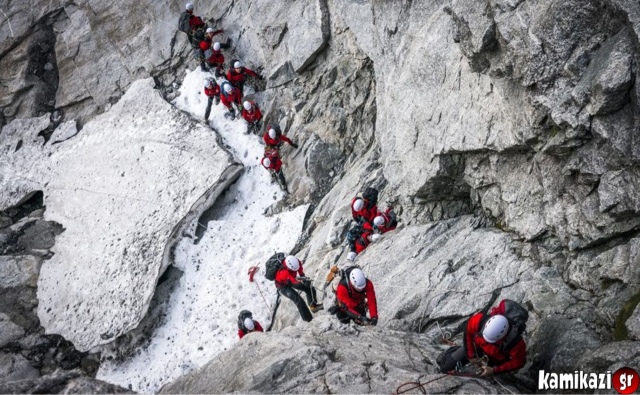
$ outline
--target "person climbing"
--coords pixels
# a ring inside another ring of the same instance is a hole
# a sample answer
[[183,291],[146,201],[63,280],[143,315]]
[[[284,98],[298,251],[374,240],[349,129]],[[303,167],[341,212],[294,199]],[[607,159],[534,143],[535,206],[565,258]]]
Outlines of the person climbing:
[[[313,317],[311,312],[314,313],[322,309],[322,305],[317,303],[316,291],[312,284],[310,279],[306,278],[304,272],[302,263],[296,256],[289,255],[282,261],[281,266],[275,276],[275,284],[277,289],[280,294],[292,300],[296,305],[303,320],[307,322],[311,321]],[[308,306],[307,305],[296,290],[303,291],[306,295]]]
[[260,126],[262,118],[262,114],[257,104],[252,101],[244,101],[243,105],[242,116],[247,123],[247,133],[256,133],[260,130]]
[[378,211],[377,205],[378,193],[377,189],[369,187],[360,195],[358,195],[352,199],[351,205],[352,211],[352,216],[355,221],[359,223],[364,223],[366,222],[371,223],[377,215]]
[[263,328],[258,321],[254,320],[250,311],[246,310],[242,310],[238,317],[238,335],[241,340],[246,334],[253,332],[264,332]]
[[438,357],[438,362],[441,372],[448,373],[455,370],[459,370],[468,363],[479,364],[486,356],[486,365],[482,366],[480,376],[487,376],[517,370],[523,367],[526,362],[526,345],[522,337],[528,317],[528,312],[516,302],[505,299],[496,307],[492,308],[489,314],[479,312],[473,315],[468,321],[464,332],[463,345],[449,348]]
[[264,157],[262,158],[261,163],[270,173],[273,181],[278,182],[282,190],[286,193],[288,193],[287,183],[282,170],[282,162],[279,153],[277,149],[271,147],[267,147],[264,153]]
[[208,121],[211,110],[212,105],[214,102],[217,106],[220,102],[220,88],[217,84],[214,79],[206,79],[204,85],[204,92],[208,99],[207,105],[204,118],[205,118],[205,121]]
[[[362,270],[355,265],[344,270],[342,277],[336,289],[336,305],[329,309],[329,314],[335,314],[337,319],[342,323],[348,323],[352,320],[359,325],[377,325],[378,319],[377,304],[374,286],[372,282],[366,278]],[[369,312],[369,318],[367,318],[367,307]]]
[[220,83],[221,95],[221,102],[229,111],[225,116],[232,120],[233,120],[240,115],[241,111],[240,109],[242,105],[242,94],[240,90],[232,86],[228,81],[225,80]]
[[206,58],[208,69],[214,69],[214,74],[217,78],[223,75],[223,71],[225,58],[221,51],[222,45],[218,42],[214,42],[209,51],[210,52],[205,52],[205,55],[210,55]]
[[247,75],[258,79],[263,81],[263,77],[257,73],[243,66],[239,60],[234,59],[229,70],[227,72],[226,76],[229,81],[242,92],[244,87],[245,80]]
[[297,143],[292,142],[289,138],[283,135],[279,126],[275,124],[271,124],[267,126],[267,131],[263,134],[263,139],[267,147],[273,147],[279,149],[285,142],[297,149],[299,147]]
[[198,45],[198,58],[200,62],[201,68],[204,72],[209,70],[208,63],[208,59],[210,58],[212,51],[212,39],[215,35],[224,33],[223,29],[215,30],[211,27],[207,27],[204,36],[199,42]]
[[357,255],[363,251],[373,242],[375,242],[381,238],[381,234],[375,233],[373,227],[370,223],[366,222],[364,223],[357,223],[347,232],[346,240],[350,250],[346,258],[350,261],[354,261]]
[[381,234],[391,231],[396,229],[398,223],[396,215],[392,207],[388,207],[384,212],[379,212],[377,216],[373,220],[373,229]]
[[179,29],[187,34],[188,39],[194,51],[194,56],[201,66],[203,70],[207,70],[204,64],[204,59],[199,48],[199,43],[204,39],[207,26],[201,17],[193,15],[194,6],[193,3],[187,3],[184,11],[181,15],[179,21]]

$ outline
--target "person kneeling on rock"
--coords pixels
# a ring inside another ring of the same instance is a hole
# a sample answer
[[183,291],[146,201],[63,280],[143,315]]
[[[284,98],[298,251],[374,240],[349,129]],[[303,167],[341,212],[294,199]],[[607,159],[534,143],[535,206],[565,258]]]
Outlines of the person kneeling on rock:
[[[359,325],[377,325],[378,320],[377,305],[374,287],[372,282],[366,278],[362,270],[355,265],[346,269],[338,285],[336,292],[336,305],[332,307],[327,311],[331,314],[335,314],[341,323],[348,323],[352,320]],[[370,318],[367,318],[367,308],[368,308]]]
[[251,311],[246,310],[242,310],[238,317],[238,335],[241,340],[246,334],[257,331],[258,332],[264,332],[263,328],[258,321],[253,320]]
[[257,134],[261,127],[261,121],[263,117],[259,107],[255,102],[251,101],[244,101],[243,105],[242,116],[247,123],[247,133]]
[[[292,300],[296,305],[303,320],[309,322],[313,318],[311,312],[316,312],[322,309],[322,305],[317,303],[316,290],[311,283],[311,280],[305,277],[302,264],[295,256],[289,255],[282,261],[281,266],[275,276],[275,284],[277,289],[280,294]],[[302,291],[306,294],[308,305],[306,304],[296,290]]]
[[242,94],[240,90],[232,86],[228,81],[225,80],[220,83],[221,91],[221,103],[230,111],[224,116],[232,120],[241,114],[242,100]]
[[[500,303],[498,307],[494,307],[488,315],[482,312],[475,313],[467,323],[464,333],[464,345],[451,347],[440,355],[437,359],[441,372],[446,373],[461,371],[463,367],[469,363],[480,367],[479,376],[489,376],[495,374],[518,370],[526,364],[526,345],[521,335],[524,330],[525,324],[529,313],[516,302],[505,299]],[[515,317],[511,324],[507,316]]]

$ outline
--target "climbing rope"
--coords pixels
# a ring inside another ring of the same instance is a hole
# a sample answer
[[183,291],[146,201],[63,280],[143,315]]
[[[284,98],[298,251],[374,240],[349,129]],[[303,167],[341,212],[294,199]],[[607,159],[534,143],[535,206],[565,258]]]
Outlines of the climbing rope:
[[[423,383],[419,381],[413,382],[407,382],[400,385],[396,390],[395,395],[399,395],[410,391],[416,389],[420,389],[421,393],[426,395],[428,391],[424,388],[426,385],[441,379],[448,376],[448,374],[444,374],[436,378]],[[402,388],[406,386],[408,388]]]
[[453,341],[451,340],[452,336],[451,332],[445,332],[440,326],[438,321],[436,321],[438,328],[442,334],[441,342],[446,344],[450,346],[456,346],[457,344]]
[[274,312],[269,305],[261,290],[257,281],[254,281],[254,277],[255,273],[259,270],[259,266],[251,266],[248,271],[249,279],[249,281],[254,283],[256,286],[265,304],[269,310],[272,316],[274,315]]

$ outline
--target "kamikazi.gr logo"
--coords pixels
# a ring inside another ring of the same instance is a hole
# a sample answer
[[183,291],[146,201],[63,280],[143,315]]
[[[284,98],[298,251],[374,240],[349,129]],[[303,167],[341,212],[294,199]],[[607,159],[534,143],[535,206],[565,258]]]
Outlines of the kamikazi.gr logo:
[[621,394],[632,394],[637,390],[640,383],[640,377],[637,372],[633,369],[626,367],[618,370],[613,374],[609,371],[605,373],[586,373],[582,371],[576,371],[572,373],[550,373],[540,370],[538,380],[538,390],[609,390],[614,389]]

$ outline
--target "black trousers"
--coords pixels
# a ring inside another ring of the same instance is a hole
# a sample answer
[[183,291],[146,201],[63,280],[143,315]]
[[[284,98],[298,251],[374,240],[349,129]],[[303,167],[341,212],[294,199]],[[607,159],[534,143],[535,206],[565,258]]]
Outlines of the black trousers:
[[308,303],[309,304],[315,303],[317,301],[315,288],[309,283],[301,283],[283,287],[279,289],[280,294],[292,300],[298,309],[302,319],[307,322],[311,321],[313,317],[307,305],[296,290],[302,290],[306,295]]
[[438,358],[438,362],[440,369],[441,373],[446,373],[455,369],[458,362],[462,366],[466,365],[469,362],[466,356],[466,352],[463,346],[455,346],[448,349]]
[[211,110],[212,104],[214,101],[216,105],[218,105],[220,101],[220,98],[216,96],[212,97],[208,97],[208,101],[205,113],[205,120],[208,120]]

